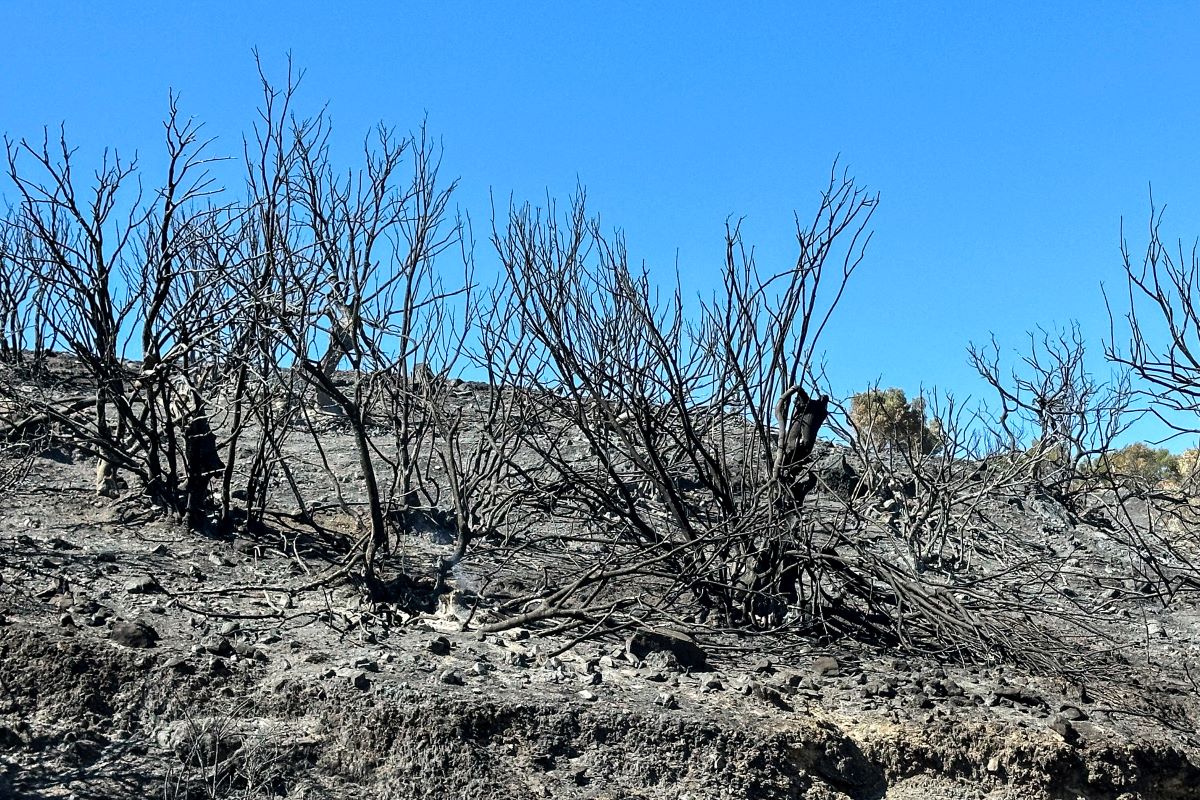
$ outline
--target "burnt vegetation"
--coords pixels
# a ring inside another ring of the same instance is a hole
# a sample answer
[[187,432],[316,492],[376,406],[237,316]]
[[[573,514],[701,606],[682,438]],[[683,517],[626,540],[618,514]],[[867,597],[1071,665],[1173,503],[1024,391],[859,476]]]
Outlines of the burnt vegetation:
[[[1107,654],[1090,608],[1068,586],[1088,565],[1048,547],[1016,512],[1036,507],[1073,525],[1086,524],[1120,552],[1129,578],[1164,605],[1200,586],[1190,479],[1136,479],[1113,445],[1143,407],[1196,432],[1196,254],[1163,244],[1156,215],[1142,265],[1125,248],[1126,304],[1113,303],[1108,379],[1093,376],[1079,329],[1037,332],[1012,365],[998,343],[970,347],[969,357],[994,394],[989,405],[972,408],[935,393],[912,399],[876,388],[841,403],[824,387],[822,335],[866,253],[878,198],[835,165],[813,208],[796,215],[794,263],[760,266],[736,223],[726,229],[720,289],[700,299],[655,282],[589,208],[582,189],[565,203],[496,208],[483,245],[453,203],[455,185],[442,174],[440,144],[425,130],[374,129],[353,166],[334,157],[328,117],[296,108],[298,74],[280,87],[263,78],[262,106],[238,156],[228,158],[172,99],[165,124],[163,172],[151,177],[113,151],[84,166],[63,132],[5,142],[12,205],[0,226],[0,392],[5,482],[21,481],[32,460],[62,449],[96,460],[96,491],[130,507],[165,510],[196,533],[284,542],[297,559],[324,560],[283,591],[295,593],[349,580],[379,609],[416,609],[453,590],[473,609],[467,623],[493,632],[520,625],[570,641],[664,629],[701,640],[713,633],[854,640],[961,659],[1004,659],[1065,676],[1105,670]],[[326,456],[332,434],[352,439],[358,468],[346,476]],[[324,479],[300,480],[292,454],[300,441]],[[475,264],[485,251],[497,274],[481,281]],[[411,546],[440,535],[436,554]]]

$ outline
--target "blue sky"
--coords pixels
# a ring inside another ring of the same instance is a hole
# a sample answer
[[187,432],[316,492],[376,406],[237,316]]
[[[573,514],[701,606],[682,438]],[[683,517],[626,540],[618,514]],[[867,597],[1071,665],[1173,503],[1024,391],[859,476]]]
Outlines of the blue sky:
[[632,255],[669,277],[677,261],[688,286],[706,292],[717,275],[725,219],[739,215],[764,267],[792,262],[792,210],[808,213],[835,157],[881,196],[871,249],[825,342],[834,390],[847,393],[877,380],[909,390],[937,385],[963,396],[984,393],[966,362],[965,344],[996,334],[1002,344],[1020,347],[1027,329],[1079,320],[1097,352],[1108,327],[1099,284],[1119,284],[1118,222],[1124,215],[1135,250],[1145,227],[1149,184],[1167,212],[1165,231],[1190,240],[1200,232],[1200,67],[1200,5],[1193,3],[451,3],[22,3],[0,0],[5,49],[0,77],[0,130],[19,138],[63,121],[85,155],[108,143],[154,163],[169,88],[181,92],[183,110],[205,120],[219,147],[234,154],[253,119],[258,89],[251,52],[257,46],[271,74],[282,78],[287,51],[307,71],[300,104],[313,111],[328,101],[340,149],[351,160],[366,128],[381,120],[409,129],[425,117],[446,146],[445,172],[461,178],[458,204],[486,223],[489,191],[523,200],[567,196],[579,180],[607,224],[624,229]]

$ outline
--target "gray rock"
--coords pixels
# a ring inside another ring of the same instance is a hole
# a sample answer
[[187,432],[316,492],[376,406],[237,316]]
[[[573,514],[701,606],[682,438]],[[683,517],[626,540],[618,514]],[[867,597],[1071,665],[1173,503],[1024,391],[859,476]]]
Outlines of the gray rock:
[[371,687],[371,681],[365,672],[361,671],[355,671],[350,677],[350,683],[354,688],[365,691]]
[[181,674],[193,674],[195,669],[185,656],[176,655],[168,658],[164,665],[167,669],[172,670]]
[[755,662],[752,668],[755,673],[762,674],[773,674],[776,670],[774,663],[770,658],[761,658]]
[[220,657],[228,657],[234,654],[235,651],[230,641],[222,636],[207,637],[202,643],[204,650],[213,655]]
[[684,671],[683,667],[679,663],[677,658],[671,651],[665,650],[657,650],[647,654],[643,662],[645,666],[659,672],[676,673]]
[[444,656],[449,654],[451,649],[451,644],[447,637],[443,636],[439,636],[428,643],[427,647],[428,651],[435,655]]
[[130,594],[151,594],[162,593],[164,589],[153,576],[143,575],[132,579],[125,584],[125,590]]
[[677,699],[673,693],[663,692],[656,697],[655,704],[669,710],[677,709],[680,707]]
[[831,448],[828,452],[816,459],[812,467],[812,471],[818,478],[820,483],[838,495],[848,497],[853,493],[859,483],[859,476],[856,470],[848,461],[845,451],[838,448]]
[[239,642],[232,645],[234,652],[240,657],[262,663],[266,663],[270,660],[266,653],[261,649],[246,642]]
[[464,685],[464,679],[456,670],[448,669],[443,671],[439,677],[440,683],[448,685],[460,686]]
[[644,661],[651,652],[670,652],[680,667],[687,670],[701,670],[706,668],[706,653],[688,633],[669,629],[637,631],[629,637],[626,643],[627,654],[639,661]]
[[160,636],[154,628],[142,622],[127,622],[123,621],[115,623],[109,634],[110,640],[127,647],[136,648],[147,648],[154,647]]
[[1059,716],[1053,719],[1050,724],[1050,728],[1061,736],[1064,741],[1068,744],[1073,744],[1079,740],[1079,734],[1071,722]]
[[1086,713],[1076,706],[1070,705],[1062,705],[1058,716],[1069,721],[1079,721],[1088,719]]
[[837,659],[832,656],[822,656],[815,659],[813,663],[813,670],[814,674],[820,677],[838,677],[841,673],[841,666]]

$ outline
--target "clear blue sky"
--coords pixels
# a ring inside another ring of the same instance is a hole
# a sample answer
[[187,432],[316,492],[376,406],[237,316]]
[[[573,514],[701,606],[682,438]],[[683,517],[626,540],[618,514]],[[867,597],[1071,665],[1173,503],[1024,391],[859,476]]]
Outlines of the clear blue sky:
[[307,71],[300,104],[311,110],[328,101],[342,152],[351,159],[364,131],[379,119],[410,129],[424,117],[446,145],[445,171],[462,179],[458,203],[486,222],[489,190],[525,200],[568,195],[579,178],[606,223],[625,229],[631,254],[667,275],[677,259],[687,284],[705,290],[717,273],[725,218],[740,215],[765,267],[792,261],[792,211],[811,209],[834,156],[882,196],[872,247],[825,344],[836,391],[849,392],[876,380],[908,389],[936,385],[966,396],[983,391],[965,361],[965,345],[993,333],[1015,347],[1029,328],[1079,319],[1097,351],[1108,326],[1098,286],[1119,282],[1118,223],[1123,214],[1137,244],[1145,227],[1148,184],[1168,207],[1167,232],[1190,239],[1200,232],[1200,66],[1200,6],[1195,3],[566,3],[28,3],[0,0],[5,49],[0,77],[0,129],[17,137],[63,121],[85,154],[106,143],[154,159],[170,87],[232,154],[253,119],[258,89],[251,52],[255,46],[281,81],[286,51]]

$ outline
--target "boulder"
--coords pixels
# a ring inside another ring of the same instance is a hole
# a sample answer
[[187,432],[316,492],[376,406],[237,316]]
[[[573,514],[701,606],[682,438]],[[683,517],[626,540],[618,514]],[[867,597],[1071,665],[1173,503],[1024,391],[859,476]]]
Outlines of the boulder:
[[644,661],[652,652],[664,652],[672,654],[679,667],[691,671],[703,670],[707,668],[705,651],[685,632],[667,629],[640,630],[632,634],[626,642],[627,653],[638,661]]
[[154,647],[160,636],[154,628],[142,622],[122,622],[114,623],[109,635],[110,640],[127,647],[136,648],[147,648]]

